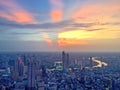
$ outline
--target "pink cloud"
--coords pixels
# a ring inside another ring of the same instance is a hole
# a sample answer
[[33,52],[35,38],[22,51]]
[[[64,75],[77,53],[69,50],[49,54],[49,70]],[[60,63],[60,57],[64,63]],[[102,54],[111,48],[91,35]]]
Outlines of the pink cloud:
[[63,14],[62,10],[63,6],[63,4],[62,0],[50,0],[50,1],[52,8],[50,15],[52,20],[55,22],[58,22],[62,20]]
[[120,5],[118,4],[106,4],[108,5],[104,4],[103,5],[101,4],[97,4],[93,5],[90,5],[82,6],[78,9],[75,11],[74,12],[76,13],[73,13],[72,18],[76,19],[80,17],[85,18],[89,18],[94,17],[95,19],[95,16],[105,15],[104,16],[108,15],[106,16],[110,15],[108,16],[112,15],[120,10]]
[[0,6],[1,5],[6,8],[5,11],[0,13],[0,17],[2,17],[11,21],[14,21],[20,23],[34,23],[35,21],[34,17],[30,14],[32,13],[27,12],[27,11],[20,7],[20,5],[15,2],[12,1],[14,0],[1,0],[0,2]]
[[56,7],[62,8],[63,6],[62,0],[50,0],[51,4],[55,6]]
[[61,21],[62,17],[62,11],[60,10],[52,10],[51,13],[51,17],[53,21],[58,22],[56,21]]

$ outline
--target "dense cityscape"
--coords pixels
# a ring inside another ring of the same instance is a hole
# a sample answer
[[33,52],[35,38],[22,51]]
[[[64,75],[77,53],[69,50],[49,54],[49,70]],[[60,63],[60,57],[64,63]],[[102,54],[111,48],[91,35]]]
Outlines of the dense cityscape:
[[0,0],[0,90],[120,90],[120,0]]
[[70,53],[66,52],[62,51],[64,52],[58,53],[60,52],[52,53],[48,52],[32,53],[0,53],[0,90],[120,90],[120,54],[118,53]]

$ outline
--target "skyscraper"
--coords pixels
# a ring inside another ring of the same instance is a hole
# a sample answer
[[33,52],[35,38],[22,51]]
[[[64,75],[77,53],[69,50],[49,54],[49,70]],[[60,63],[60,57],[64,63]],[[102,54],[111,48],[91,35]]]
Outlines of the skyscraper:
[[25,55],[24,53],[23,58],[24,65],[27,65],[27,61],[26,54]]
[[63,69],[65,69],[65,59],[66,61],[65,56],[65,52],[63,50],[62,55],[62,57]]
[[19,76],[23,76],[24,74],[24,63],[20,57],[18,59],[18,72]]
[[90,62],[90,66],[92,69],[93,65],[92,57],[89,58]]
[[70,62],[69,58],[69,54],[67,52],[66,61],[67,59],[66,63],[67,69],[69,66]]
[[14,64],[14,68],[13,77],[14,81],[16,81],[18,77],[19,73],[18,75],[18,59],[15,59]]
[[62,57],[63,69],[67,69],[69,65],[69,54],[64,52],[63,50],[62,55]]
[[15,59],[14,66],[14,76],[13,77],[15,81],[18,77],[19,76],[23,76],[24,72],[24,64],[21,58],[19,56],[16,61]]
[[35,70],[36,64],[33,59],[34,58],[30,58],[28,64],[28,83],[27,90],[35,90],[35,77],[36,73]]
[[42,77],[44,80],[47,76],[46,69],[45,65],[43,65],[41,66],[42,72]]

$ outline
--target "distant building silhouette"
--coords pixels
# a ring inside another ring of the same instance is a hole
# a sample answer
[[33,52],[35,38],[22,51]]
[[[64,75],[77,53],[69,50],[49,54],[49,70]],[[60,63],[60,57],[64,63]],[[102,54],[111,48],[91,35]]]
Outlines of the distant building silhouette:
[[47,77],[46,69],[45,65],[43,65],[41,66],[42,72],[42,78],[45,79],[43,78]]
[[13,77],[14,81],[16,81],[18,77],[18,59],[14,61],[14,68]]
[[92,69],[93,65],[92,57],[88,58],[90,59],[90,66]]
[[32,57],[30,60],[29,58],[28,67],[28,83],[27,90],[36,90],[35,87],[35,80],[36,70],[35,72],[36,68],[35,70],[36,64],[33,59]]
[[18,76],[23,76],[24,74],[24,63],[20,57],[18,57],[17,60],[14,61],[14,70],[13,77],[15,81],[17,80]]
[[69,55],[67,52],[66,61],[67,59],[66,64],[67,68],[68,68],[70,64]]
[[23,56],[23,59],[24,65],[27,65],[27,58],[25,53]]
[[62,57],[63,69],[67,69],[69,65],[69,54],[64,52],[63,50],[62,55]]
[[18,72],[19,76],[23,76],[24,74],[24,63],[20,57],[18,59]]

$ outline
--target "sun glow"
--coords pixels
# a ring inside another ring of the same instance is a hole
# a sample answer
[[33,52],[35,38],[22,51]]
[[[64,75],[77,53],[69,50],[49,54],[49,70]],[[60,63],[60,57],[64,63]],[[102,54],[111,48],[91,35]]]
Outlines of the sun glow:
[[89,43],[85,40],[82,40],[86,38],[91,38],[91,34],[90,36],[89,31],[87,34],[86,32],[81,30],[82,31],[78,30],[74,30],[76,31],[68,31],[59,33],[58,38],[58,45],[61,46],[69,46],[82,45],[86,45]]
[[59,34],[58,38],[62,38],[71,39],[78,39],[91,38],[92,36],[91,37],[91,32],[89,32],[81,30],[71,30],[73,31],[68,31],[59,33]]
[[117,36],[115,32],[114,34],[113,31],[106,32],[107,30],[92,31],[80,30],[71,30],[73,31],[68,31],[60,32],[58,35],[58,42],[59,46],[70,46],[81,45],[85,45],[89,44],[88,41],[92,40],[107,39],[111,39],[118,38],[118,34]]

